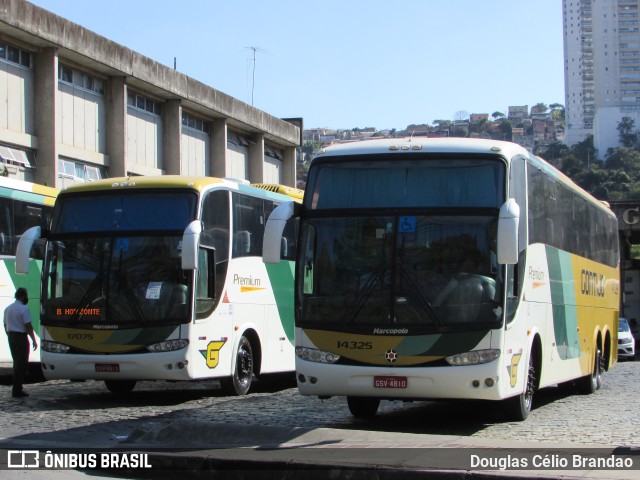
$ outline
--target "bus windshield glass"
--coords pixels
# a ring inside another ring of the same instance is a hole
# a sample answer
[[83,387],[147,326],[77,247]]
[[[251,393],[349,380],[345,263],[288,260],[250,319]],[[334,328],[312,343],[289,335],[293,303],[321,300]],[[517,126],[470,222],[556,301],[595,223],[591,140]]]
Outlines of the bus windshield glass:
[[89,232],[154,231],[174,231],[182,233],[186,227],[195,217],[196,194],[189,192],[180,192],[170,193],[165,191],[161,193],[141,193],[137,192],[127,193],[108,192],[107,194],[93,193],[61,197],[55,209],[52,231],[52,235]]
[[473,159],[426,159],[421,160],[409,160],[343,161],[339,160],[315,165],[310,172],[307,189],[314,192],[305,197],[306,208],[314,209],[389,208],[410,207],[490,207],[499,208],[504,200],[504,164],[495,160]]
[[102,327],[107,325],[111,328],[184,323],[190,321],[190,302],[192,287],[192,273],[181,269],[182,231],[195,216],[196,195],[183,193],[176,195],[166,193],[155,195],[150,194],[75,196],[64,198],[56,213],[44,266],[43,325]]

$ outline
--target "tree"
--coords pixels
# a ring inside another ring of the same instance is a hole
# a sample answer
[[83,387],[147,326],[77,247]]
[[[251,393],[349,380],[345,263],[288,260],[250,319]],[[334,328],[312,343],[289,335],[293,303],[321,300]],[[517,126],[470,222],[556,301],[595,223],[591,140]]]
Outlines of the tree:
[[513,140],[512,139],[512,123],[505,119],[502,119],[498,127],[499,134],[501,135],[501,139],[509,141]]
[[558,103],[554,103],[549,105],[549,107],[551,111],[551,115],[552,119],[556,120],[556,121],[564,123],[565,121],[565,109],[563,105]]
[[619,140],[620,144],[624,147],[633,147],[637,145],[639,139],[639,135],[638,131],[635,126],[635,122],[632,118],[628,117],[623,117],[616,127],[619,135]]
[[491,115],[494,121],[498,120],[499,119],[504,118],[506,117],[504,113],[497,111],[493,113]]
[[452,137],[460,137],[465,138],[463,137],[468,137],[468,131],[465,127],[461,126],[456,126],[450,129],[450,134],[448,134]]
[[459,110],[461,111],[457,111],[454,115],[454,119],[457,121],[469,120],[469,113],[466,111]]
[[620,170],[636,178],[640,176],[640,152],[634,148],[624,147],[615,149],[612,152],[606,159],[606,168],[611,171],[616,170]]
[[594,146],[594,140],[593,135],[588,135],[585,140],[582,141],[575,144],[571,147],[571,151],[582,164],[583,168],[590,169],[592,164],[598,161],[597,158],[597,150]]
[[534,110],[538,113],[545,113],[547,112],[548,108],[546,104],[542,102],[539,102],[532,107],[532,111]]

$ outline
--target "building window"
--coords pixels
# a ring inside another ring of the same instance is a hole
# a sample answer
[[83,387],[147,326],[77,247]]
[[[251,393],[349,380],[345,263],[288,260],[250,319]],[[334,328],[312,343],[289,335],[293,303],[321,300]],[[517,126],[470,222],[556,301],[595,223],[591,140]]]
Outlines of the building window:
[[161,114],[161,103],[134,92],[129,91],[127,95],[127,100],[128,106],[160,116]]
[[32,64],[32,53],[28,51],[0,42],[0,59],[28,68],[31,68]]
[[99,180],[106,177],[105,176],[104,168],[86,164],[69,159],[58,159],[58,177],[67,178],[82,182]]
[[210,134],[210,123],[202,119],[190,114],[183,111],[182,116],[182,125],[185,127],[197,130],[205,133]]
[[59,81],[72,85],[76,88],[78,88],[101,95],[104,95],[104,81],[84,72],[77,70],[65,65],[60,64],[58,74]]

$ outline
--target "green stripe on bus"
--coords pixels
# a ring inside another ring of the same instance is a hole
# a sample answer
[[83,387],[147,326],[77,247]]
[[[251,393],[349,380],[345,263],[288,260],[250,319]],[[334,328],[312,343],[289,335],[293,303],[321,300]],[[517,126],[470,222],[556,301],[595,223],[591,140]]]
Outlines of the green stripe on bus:
[[285,260],[277,264],[265,264],[274,295],[283,329],[289,341],[293,344],[294,340],[294,262]]
[[6,259],[6,267],[8,271],[15,289],[22,287],[27,289],[30,300],[28,305],[32,321],[32,325],[36,333],[39,335],[40,323],[40,283],[42,262],[33,260],[29,261],[29,272],[27,275],[17,274],[15,271],[15,260]]
[[549,271],[551,294],[553,306],[553,320],[556,349],[561,359],[579,358],[580,353],[577,329],[577,314],[573,275],[573,271],[570,254],[547,245],[546,250]]

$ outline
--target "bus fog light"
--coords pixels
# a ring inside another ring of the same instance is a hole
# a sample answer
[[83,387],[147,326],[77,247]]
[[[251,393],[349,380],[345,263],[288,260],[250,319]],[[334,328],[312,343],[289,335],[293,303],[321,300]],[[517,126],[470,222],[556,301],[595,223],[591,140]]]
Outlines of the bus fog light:
[[299,374],[297,378],[299,383],[306,383],[306,378],[303,374]]
[[461,366],[482,364],[491,362],[499,358],[501,351],[498,349],[488,349],[484,350],[478,350],[454,355],[446,357],[446,361],[453,366]]
[[474,380],[472,383],[472,384],[474,388],[478,388],[480,384],[481,383],[477,380]]
[[485,381],[485,385],[488,387],[493,387],[495,382],[494,383],[494,379],[490,378],[486,378]]
[[311,384],[316,384],[318,380],[316,377],[310,377],[309,380]]
[[183,362],[179,362],[177,365],[178,370],[179,369],[183,369],[185,368],[185,364]]

